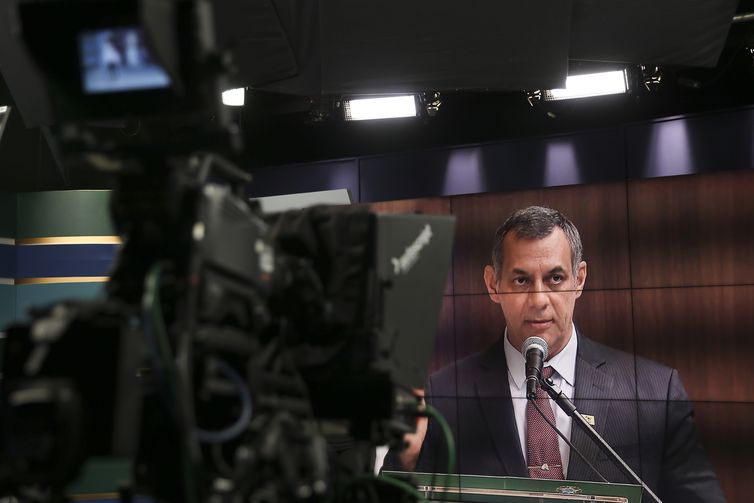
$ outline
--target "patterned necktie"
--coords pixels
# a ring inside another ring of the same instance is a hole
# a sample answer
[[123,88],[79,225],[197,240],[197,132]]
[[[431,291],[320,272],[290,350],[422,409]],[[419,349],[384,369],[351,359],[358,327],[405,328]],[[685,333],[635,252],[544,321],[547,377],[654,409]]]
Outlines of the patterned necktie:
[[[526,410],[527,432],[527,437],[526,441],[528,468],[530,478],[550,479],[564,479],[557,434],[536,409],[531,401],[528,401]],[[555,417],[546,391],[538,387],[536,397],[538,407],[551,422],[555,425]],[[550,378],[555,370],[551,367],[544,367],[541,373],[544,379]]]

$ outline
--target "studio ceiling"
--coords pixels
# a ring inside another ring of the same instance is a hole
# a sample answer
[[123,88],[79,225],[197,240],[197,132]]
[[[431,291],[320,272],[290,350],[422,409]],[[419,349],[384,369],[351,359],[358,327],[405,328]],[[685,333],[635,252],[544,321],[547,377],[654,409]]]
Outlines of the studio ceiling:
[[[601,127],[668,116],[743,106],[754,103],[751,22],[733,23],[733,18],[754,11],[753,3],[730,0],[641,0],[608,4],[594,0],[541,1],[535,4],[480,0],[473,5],[422,0],[408,3],[396,0],[365,5],[342,0],[300,2],[296,0],[227,0],[217,3],[217,20],[222,43],[231,48],[240,67],[238,84],[250,86],[246,106],[236,112],[249,148],[241,165],[248,167],[472,143]],[[18,57],[19,44],[0,15],[0,100],[14,107],[0,146],[0,183],[7,192],[108,186],[108,177],[65,171],[50,153],[44,133],[36,125],[45,121],[38,74]],[[312,121],[312,108],[347,94],[398,91],[441,91],[443,104],[436,117],[365,124],[344,123],[334,116]],[[635,88],[630,95],[562,105],[554,111],[528,105],[523,91],[561,86],[567,74],[607,65],[631,67]],[[661,68],[663,81],[650,91],[642,88],[639,65]],[[13,0],[1,0],[0,4],[6,13]]]

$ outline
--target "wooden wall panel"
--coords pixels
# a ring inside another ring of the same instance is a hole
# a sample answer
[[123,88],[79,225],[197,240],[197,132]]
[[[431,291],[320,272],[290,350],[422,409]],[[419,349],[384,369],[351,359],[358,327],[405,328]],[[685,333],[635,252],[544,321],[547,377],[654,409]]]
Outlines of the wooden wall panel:
[[580,332],[591,339],[614,348],[633,353],[634,347],[631,296],[630,290],[590,290],[584,292],[577,301],[574,313],[574,323]]
[[455,296],[455,322],[456,354],[459,359],[487,348],[501,336],[505,327],[504,318],[499,306],[493,303],[486,294]]
[[430,368],[430,374],[439,369],[452,363],[456,360],[455,336],[454,325],[454,298],[451,296],[444,296],[439,316],[437,335],[435,341],[433,356]]
[[729,503],[751,503],[754,490],[754,457],[751,452],[754,445],[754,403],[710,402],[694,402],[696,422],[704,447],[713,466]]
[[495,231],[508,215],[519,208],[525,207],[541,200],[541,190],[508,193],[471,195],[452,198],[452,212],[457,217],[456,242],[454,253],[454,292],[461,294],[486,294],[483,278],[483,270],[486,265],[491,263],[491,253]]
[[634,287],[688,286],[711,285],[754,284],[754,172],[733,172],[726,173],[635,181],[629,183],[629,199],[632,283]]
[[751,359],[754,349],[754,286],[672,288],[637,290],[633,292],[636,351],[638,355],[644,356],[678,369],[692,400],[733,401],[754,401],[754,368]]
[[452,198],[452,212],[458,217],[456,247],[454,263],[454,291],[461,294],[486,292],[482,279],[483,266],[491,262],[490,256],[495,231],[508,215],[517,209],[532,205],[542,205],[557,208],[566,214],[579,227],[589,268],[586,289],[612,289],[627,288],[629,284],[627,216],[626,211],[626,188],[624,183],[608,183],[499,194],[486,194]]
[[370,209],[376,212],[389,213],[414,213],[437,214],[451,214],[450,198],[445,198],[429,198],[389,201],[369,203],[368,205]]

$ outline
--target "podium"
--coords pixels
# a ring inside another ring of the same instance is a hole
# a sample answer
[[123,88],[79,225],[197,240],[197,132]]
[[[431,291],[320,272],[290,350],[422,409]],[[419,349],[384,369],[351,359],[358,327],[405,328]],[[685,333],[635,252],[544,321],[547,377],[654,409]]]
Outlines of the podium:
[[383,471],[383,475],[404,478],[408,475],[413,476],[418,490],[428,501],[449,502],[500,503],[555,503],[560,502],[583,503],[641,503],[642,487],[637,485],[561,480],[534,479],[528,478],[446,474],[414,473]]

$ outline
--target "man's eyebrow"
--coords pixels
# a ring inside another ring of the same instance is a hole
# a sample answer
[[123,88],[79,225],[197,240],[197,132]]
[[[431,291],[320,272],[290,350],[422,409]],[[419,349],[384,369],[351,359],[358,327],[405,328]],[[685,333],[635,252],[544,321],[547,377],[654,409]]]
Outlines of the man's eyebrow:
[[[566,270],[561,266],[557,266],[546,273],[549,275],[560,273],[566,273]],[[518,275],[527,275],[530,274],[526,271],[522,269],[518,268],[515,268],[511,270],[511,274]]]

